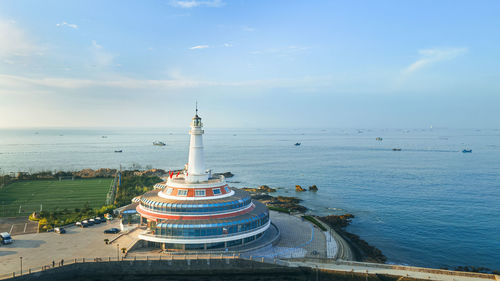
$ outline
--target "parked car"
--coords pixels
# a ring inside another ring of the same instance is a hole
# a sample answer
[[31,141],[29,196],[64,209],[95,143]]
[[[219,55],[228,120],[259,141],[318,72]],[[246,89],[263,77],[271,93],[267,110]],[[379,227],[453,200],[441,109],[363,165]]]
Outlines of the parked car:
[[104,230],[104,233],[107,234],[115,234],[120,232],[120,229],[116,228],[112,228]]
[[5,232],[1,233],[0,234],[0,243],[6,245],[6,244],[10,244],[14,241],[13,240],[11,237],[9,233]]
[[60,227],[56,227],[55,229],[54,227],[54,232],[59,234],[63,234],[67,232],[66,231],[64,228]]
[[95,223],[95,221],[96,220],[92,219],[87,220],[92,223]]
[[95,224],[100,224],[101,222],[100,218],[98,217],[97,217],[93,219]]
[[101,217],[103,218],[100,218],[101,222],[106,222],[107,221],[105,217]]
[[82,222],[79,221],[75,223],[75,226],[82,227]]

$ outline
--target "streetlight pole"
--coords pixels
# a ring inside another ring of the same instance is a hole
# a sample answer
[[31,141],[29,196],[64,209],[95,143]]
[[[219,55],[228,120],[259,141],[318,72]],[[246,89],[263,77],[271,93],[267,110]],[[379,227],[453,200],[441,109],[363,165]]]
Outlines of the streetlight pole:
[[22,275],[22,261],[23,257],[20,257],[20,275]]
[[117,261],[119,261],[119,244],[117,244]]

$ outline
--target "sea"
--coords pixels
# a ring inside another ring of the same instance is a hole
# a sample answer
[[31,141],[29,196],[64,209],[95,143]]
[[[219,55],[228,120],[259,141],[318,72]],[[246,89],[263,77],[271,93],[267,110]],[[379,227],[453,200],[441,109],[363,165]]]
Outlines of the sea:
[[[500,130],[454,129],[438,128],[414,129],[218,129],[205,128],[204,142],[206,166],[214,172],[232,172],[235,176],[227,179],[232,187],[254,187],[265,185],[278,189],[277,195],[300,197],[310,213],[321,215],[351,213],[356,216],[348,230],[380,249],[388,258],[389,263],[434,267],[438,268],[471,265],[500,270]],[[167,170],[182,168],[187,161],[189,141],[188,127],[184,128],[90,129],[69,128],[53,129],[0,129],[0,173],[76,170],[87,168],[161,168]],[[318,192],[295,192],[295,185],[308,186],[317,184]],[[152,146],[153,140],[166,142],[166,146]],[[463,153],[462,149],[472,149],[472,153]]]

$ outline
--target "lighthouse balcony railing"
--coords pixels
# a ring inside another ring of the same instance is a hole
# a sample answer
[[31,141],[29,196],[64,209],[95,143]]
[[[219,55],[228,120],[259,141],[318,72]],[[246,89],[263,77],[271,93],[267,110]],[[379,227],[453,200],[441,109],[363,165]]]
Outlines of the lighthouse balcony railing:
[[224,205],[224,203],[215,203],[213,207],[183,207],[185,206],[177,207],[162,207],[164,206],[156,207],[151,207],[146,204],[141,204],[141,207],[147,210],[155,212],[167,213],[171,214],[180,215],[189,215],[204,214],[208,213],[212,215],[228,213],[229,212],[237,212],[249,208],[249,205],[252,204],[251,199],[246,200],[240,200],[243,202],[237,202],[237,204],[232,204]]
[[[208,184],[222,182],[226,179],[225,178],[223,175],[219,175],[217,176],[213,176],[211,177],[206,181],[199,182],[199,184],[206,183]],[[184,183],[186,179],[184,175],[175,176],[175,174],[173,177],[168,179],[168,181],[170,181],[180,183]]]

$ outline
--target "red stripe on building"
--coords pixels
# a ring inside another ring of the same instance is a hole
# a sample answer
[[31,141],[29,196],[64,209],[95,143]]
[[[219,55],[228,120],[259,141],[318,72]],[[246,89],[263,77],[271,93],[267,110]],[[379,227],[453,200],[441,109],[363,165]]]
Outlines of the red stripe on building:
[[155,220],[160,219],[184,220],[202,220],[207,219],[226,218],[235,216],[247,213],[251,211],[256,207],[252,203],[252,206],[244,210],[239,211],[231,213],[217,215],[217,214],[212,215],[200,216],[191,216],[173,215],[169,215],[163,214],[153,213],[141,208],[140,204],[136,208],[137,212],[141,214],[144,217]]

